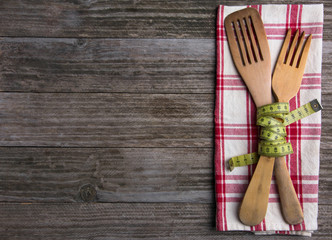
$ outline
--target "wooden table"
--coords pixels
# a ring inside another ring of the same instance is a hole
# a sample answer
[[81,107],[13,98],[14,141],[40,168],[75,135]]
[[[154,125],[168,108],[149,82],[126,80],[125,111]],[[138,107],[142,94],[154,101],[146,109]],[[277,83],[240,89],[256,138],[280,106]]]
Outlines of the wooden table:
[[[0,55],[1,59],[0,84],[0,147],[0,239],[237,239],[267,239],[250,233],[236,232],[215,232],[214,170],[213,165],[213,122],[215,75],[215,23],[217,6],[222,1],[176,0],[163,1],[149,0],[114,0],[110,1],[92,0],[61,1],[23,0],[12,0],[0,2]],[[325,4],[322,89],[323,119],[319,197],[319,228],[312,239],[331,239],[331,168],[328,164],[332,154],[331,88],[332,62],[332,1],[310,1]],[[255,3],[308,3],[308,1],[255,1]],[[233,5],[248,4],[252,1],[223,1],[224,4]],[[270,239],[285,239],[289,238],[277,236]]]

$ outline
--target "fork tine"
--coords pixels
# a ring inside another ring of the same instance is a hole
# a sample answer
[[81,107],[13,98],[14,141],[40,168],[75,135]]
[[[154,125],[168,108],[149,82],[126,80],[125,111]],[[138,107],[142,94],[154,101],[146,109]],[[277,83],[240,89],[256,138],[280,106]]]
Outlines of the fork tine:
[[279,55],[277,62],[281,64],[285,63],[284,62],[288,47],[290,41],[291,33],[291,29],[288,29],[286,36],[281,49]]
[[298,67],[300,68],[304,68],[307,60],[308,55],[311,42],[312,38],[312,35],[310,34],[305,43],[303,49],[302,53],[299,58]]
[[293,57],[294,51],[297,41],[299,34],[299,30],[296,30],[296,32],[292,42],[288,53],[286,59],[286,65],[290,65],[290,63]]
[[291,66],[293,66],[295,62],[295,67],[296,66],[299,60],[299,56],[301,52],[303,44],[305,33],[304,31],[303,31],[300,38],[299,42],[295,51],[295,53],[293,61],[291,62]]

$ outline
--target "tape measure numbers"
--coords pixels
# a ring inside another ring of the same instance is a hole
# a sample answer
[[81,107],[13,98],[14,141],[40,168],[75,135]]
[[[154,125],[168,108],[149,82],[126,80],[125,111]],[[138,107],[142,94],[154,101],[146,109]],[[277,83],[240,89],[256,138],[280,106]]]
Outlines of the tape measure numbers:
[[286,116],[285,115],[284,124],[286,126],[310,115],[323,109],[317,99],[315,99],[310,102],[291,112]]
[[260,155],[272,157],[281,157],[293,153],[292,147],[290,143],[286,142],[285,137],[287,136],[285,126],[289,125],[316,112],[317,112],[323,109],[317,99],[315,99],[308,103],[289,113],[289,103],[275,103],[263,106],[257,109],[257,125],[261,126],[260,137],[261,140],[258,147],[258,153],[251,153],[231,158],[229,161],[229,167],[231,171],[236,167],[244,166],[257,163]]
[[258,153],[250,153],[248,154],[243,155],[235,157],[234,157],[230,160],[229,161],[229,166],[231,172],[235,167],[237,167],[244,166],[254,164],[258,162],[259,157]]

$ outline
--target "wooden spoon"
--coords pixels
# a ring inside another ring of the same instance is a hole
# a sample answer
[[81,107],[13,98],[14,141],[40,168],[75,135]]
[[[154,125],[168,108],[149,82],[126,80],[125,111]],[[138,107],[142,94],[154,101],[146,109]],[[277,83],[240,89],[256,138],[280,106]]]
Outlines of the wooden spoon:
[[[287,33],[274,70],[272,81],[272,85],[274,93],[278,102],[287,102],[294,97],[297,93],[299,91],[306,62],[312,37],[310,34],[303,46],[305,32],[302,33],[297,45],[297,41],[300,32],[297,30],[290,47],[289,46],[291,35],[291,30],[289,29]],[[275,164],[275,175],[280,198],[282,211],[285,221],[290,224],[298,224],[302,222],[304,217],[301,206],[299,202],[294,188],[287,169],[285,159],[284,157],[277,157]],[[288,47],[289,49],[287,54]]]
[[[259,14],[254,8],[247,8],[233,13],[227,16],[224,23],[227,35],[228,42],[233,60],[236,67],[246,84],[257,107],[272,103],[271,78],[271,63],[270,52],[266,35],[263,23]],[[242,202],[239,213],[240,220],[246,225],[252,226],[258,224],[264,219],[267,209],[272,175],[275,158],[273,157],[260,156],[259,160]]]

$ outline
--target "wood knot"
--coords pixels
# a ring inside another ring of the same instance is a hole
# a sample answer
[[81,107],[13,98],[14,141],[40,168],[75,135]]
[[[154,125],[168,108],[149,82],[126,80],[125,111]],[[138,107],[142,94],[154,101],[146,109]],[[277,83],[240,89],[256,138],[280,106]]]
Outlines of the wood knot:
[[90,184],[86,184],[80,188],[80,195],[81,199],[85,202],[91,202],[95,201],[97,193],[97,192],[94,186]]
[[76,40],[76,45],[79,47],[85,47],[87,43],[87,41],[85,40],[86,39],[80,38]]

